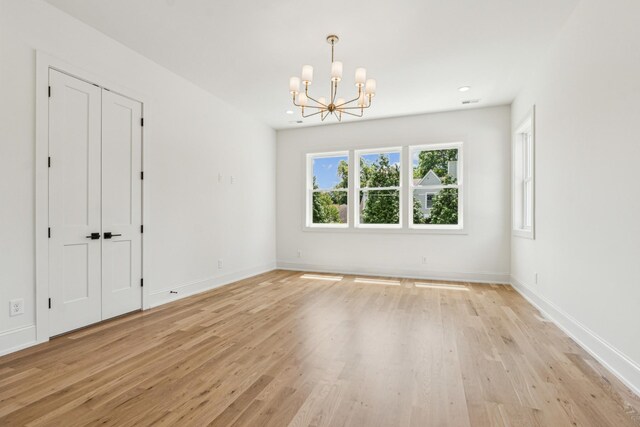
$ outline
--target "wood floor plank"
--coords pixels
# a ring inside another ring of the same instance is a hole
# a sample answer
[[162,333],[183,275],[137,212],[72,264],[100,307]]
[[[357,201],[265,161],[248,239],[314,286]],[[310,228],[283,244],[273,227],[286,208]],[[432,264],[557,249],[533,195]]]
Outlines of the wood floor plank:
[[563,332],[546,320],[510,286],[463,283],[463,287],[419,287],[410,279],[356,277],[347,275],[339,279],[315,278],[299,272],[276,270],[143,312],[138,312],[58,337],[44,344],[0,358],[0,426],[114,425],[195,426],[468,426],[608,426],[623,427],[640,426],[640,400]]

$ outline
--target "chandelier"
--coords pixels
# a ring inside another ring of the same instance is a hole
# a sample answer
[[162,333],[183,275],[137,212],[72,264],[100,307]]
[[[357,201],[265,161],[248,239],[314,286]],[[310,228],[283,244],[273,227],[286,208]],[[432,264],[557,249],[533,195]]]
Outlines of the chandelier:
[[[331,46],[331,70],[330,93],[328,98],[320,97],[316,99],[309,94],[309,87],[313,80],[313,67],[305,64],[302,68],[301,77],[290,77],[289,88],[293,104],[301,109],[302,118],[320,115],[322,122],[331,113],[341,122],[343,114],[359,117],[363,116],[365,109],[370,107],[372,99],[375,95],[376,83],[375,79],[366,79],[366,68],[355,68],[355,85],[358,91],[356,96],[352,99],[347,101],[341,97],[337,97],[338,85],[342,78],[343,66],[342,62],[334,60],[334,48],[339,39],[337,35],[329,35],[326,39]],[[305,109],[312,109],[310,113],[305,115]],[[304,90],[300,91],[300,82],[304,85]]]

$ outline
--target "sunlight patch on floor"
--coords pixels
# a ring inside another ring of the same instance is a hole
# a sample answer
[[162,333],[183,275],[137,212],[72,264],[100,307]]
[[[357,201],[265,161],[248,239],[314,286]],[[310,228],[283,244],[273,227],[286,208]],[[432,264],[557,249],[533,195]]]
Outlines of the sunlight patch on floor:
[[357,277],[353,282],[357,283],[378,284],[396,286],[400,286],[400,281],[396,280],[377,279]]
[[343,276],[334,276],[324,275],[308,274],[304,274],[300,277],[303,279],[323,280],[330,281],[341,281],[343,278]]
[[419,282],[415,282],[415,287],[420,288],[430,288],[437,289],[452,290],[469,291],[468,287],[463,285],[447,284],[437,283]]

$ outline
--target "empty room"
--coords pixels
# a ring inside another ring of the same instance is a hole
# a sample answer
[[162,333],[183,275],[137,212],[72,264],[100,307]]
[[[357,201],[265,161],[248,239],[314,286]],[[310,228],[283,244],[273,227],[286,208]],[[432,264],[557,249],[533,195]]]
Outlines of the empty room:
[[355,0],[325,3],[303,0],[0,0],[0,426],[137,426],[640,427],[640,188],[637,171],[640,163],[640,2],[634,0]]

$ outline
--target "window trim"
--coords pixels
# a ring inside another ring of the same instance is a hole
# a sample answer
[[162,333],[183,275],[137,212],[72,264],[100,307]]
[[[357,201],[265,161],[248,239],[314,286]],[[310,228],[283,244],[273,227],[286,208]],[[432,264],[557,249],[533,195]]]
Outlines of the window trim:
[[[346,229],[350,228],[351,220],[350,208],[347,208],[347,223],[313,223],[313,213],[312,204],[314,192],[321,192],[342,191],[347,193],[347,206],[349,207],[351,203],[351,155],[350,150],[341,150],[339,151],[308,153],[305,154],[306,161],[305,165],[306,169],[305,192],[305,227],[316,229]],[[313,189],[313,160],[321,158],[342,157],[346,156],[349,167],[349,186],[345,189]]]
[[[407,178],[409,182],[408,189],[408,228],[411,230],[420,230],[439,231],[464,232],[465,228],[464,220],[465,202],[464,191],[465,187],[464,182],[465,171],[464,164],[464,144],[461,140],[457,142],[414,145],[408,147],[408,156]],[[458,188],[458,224],[413,224],[413,193],[415,189],[434,190],[440,190],[447,188]],[[452,184],[432,186],[428,185],[421,185],[417,186],[413,184],[413,156],[415,152],[445,150],[454,148],[458,150],[457,171],[458,184]]]
[[[450,226],[441,225],[437,228],[426,228],[410,227],[409,222],[412,218],[412,212],[408,204],[409,194],[408,190],[409,186],[405,184],[407,178],[412,179],[412,173],[411,156],[408,154],[411,148],[416,147],[448,146],[457,145],[464,147],[464,141],[452,142],[438,142],[412,145],[406,144],[391,148],[390,151],[401,151],[401,182],[404,188],[400,191],[401,226],[396,225],[379,227],[375,224],[370,224],[365,227],[354,227],[354,203],[356,179],[355,152],[361,152],[378,153],[390,147],[389,146],[339,149],[342,148],[335,145],[328,147],[327,151],[310,151],[301,153],[300,160],[306,169],[303,173],[306,177],[300,185],[300,189],[303,201],[305,204],[301,228],[303,232],[322,233],[387,234],[414,235],[468,235],[466,222],[462,227],[447,228]],[[348,156],[349,168],[348,204],[352,207],[348,209],[348,224],[309,224],[312,216],[311,202],[308,189],[313,176],[313,171],[309,158],[341,156]],[[463,212],[467,211],[465,187],[459,193],[459,209]],[[459,151],[459,172],[466,182],[466,171],[463,158]],[[403,167],[408,172],[402,173]],[[359,185],[359,170],[357,178]],[[459,211],[459,218],[463,217]]]
[[[359,229],[397,229],[399,230],[404,228],[403,219],[403,188],[404,180],[403,167],[404,151],[402,146],[386,147],[353,150],[353,180],[353,185],[354,189],[352,198],[354,199],[353,208],[354,228]],[[378,190],[397,190],[399,198],[399,219],[397,224],[364,224],[360,222],[360,191],[375,191]],[[360,172],[360,158],[362,155],[375,154],[386,154],[388,153],[399,153],[399,177],[400,179],[399,186],[383,187],[361,187]]]
[[[520,122],[513,133],[512,146],[512,235],[518,237],[531,239],[535,239],[535,122],[535,104]],[[528,192],[526,186],[530,184],[529,205],[525,197]],[[526,145],[523,140],[523,135],[528,135]],[[530,219],[530,226],[525,225],[526,219]],[[525,172],[529,173],[525,177]]]

